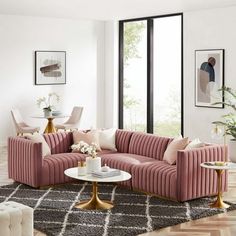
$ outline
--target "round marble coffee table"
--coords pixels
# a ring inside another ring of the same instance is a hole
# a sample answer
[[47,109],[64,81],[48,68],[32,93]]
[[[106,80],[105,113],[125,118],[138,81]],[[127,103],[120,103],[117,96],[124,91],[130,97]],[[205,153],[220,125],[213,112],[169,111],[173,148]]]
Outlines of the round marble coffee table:
[[229,205],[223,202],[222,193],[222,174],[224,171],[225,170],[236,169],[236,163],[229,162],[225,162],[225,165],[219,166],[221,165],[216,165],[215,162],[203,162],[205,163],[201,163],[200,166],[206,168],[215,170],[217,174],[218,182],[218,192],[216,201],[210,205],[210,207],[215,208],[228,208],[229,206]]
[[100,182],[104,183],[115,182],[119,182],[128,180],[132,177],[131,176],[128,172],[122,171],[121,170],[121,174],[117,176],[111,177],[102,178],[94,177],[90,174],[85,175],[81,176],[78,175],[78,169],[79,168],[75,167],[74,168],[66,169],[64,172],[65,175],[72,178],[79,180],[92,182],[92,184],[93,190],[91,199],[79,202],[75,207],[81,209],[87,209],[92,210],[96,209],[97,210],[110,209],[114,206],[112,202],[110,201],[101,200],[98,196],[98,187],[97,183]]

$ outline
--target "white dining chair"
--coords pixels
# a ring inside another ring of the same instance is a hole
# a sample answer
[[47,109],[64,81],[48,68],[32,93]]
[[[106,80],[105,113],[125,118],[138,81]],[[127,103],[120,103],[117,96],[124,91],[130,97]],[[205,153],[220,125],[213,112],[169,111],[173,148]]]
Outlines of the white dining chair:
[[39,132],[40,128],[41,127],[36,127],[30,126],[24,122],[22,117],[18,109],[13,109],[12,108],[11,113],[16,130],[17,136],[22,135],[25,133],[29,133],[33,134],[35,132]]
[[83,107],[79,107],[75,106],[73,109],[71,114],[68,120],[62,124],[56,124],[55,126],[56,130],[62,129],[66,131],[66,130],[70,130],[71,131],[74,129],[78,129],[80,122],[83,110]]

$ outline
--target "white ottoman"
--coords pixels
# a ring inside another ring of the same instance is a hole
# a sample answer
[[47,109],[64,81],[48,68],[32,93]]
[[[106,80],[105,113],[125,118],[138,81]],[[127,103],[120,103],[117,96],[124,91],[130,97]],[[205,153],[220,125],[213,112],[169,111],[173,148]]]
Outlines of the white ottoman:
[[32,236],[33,234],[33,209],[20,203],[9,201],[10,202],[6,202],[0,203],[0,236]]

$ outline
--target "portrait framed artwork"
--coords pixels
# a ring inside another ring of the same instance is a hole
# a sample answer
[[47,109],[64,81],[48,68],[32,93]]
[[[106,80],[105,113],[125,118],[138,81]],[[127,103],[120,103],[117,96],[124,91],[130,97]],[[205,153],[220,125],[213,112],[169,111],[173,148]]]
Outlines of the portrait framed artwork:
[[64,51],[35,51],[35,85],[51,85],[66,84],[66,52]]
[[195,106],[200,107],[224,108],[224,104],[218,104],[214,105],[214,103],[223,102],[223,92],[218,90],[224,86],[224,49],[210,49],[208,50],[195,50]]

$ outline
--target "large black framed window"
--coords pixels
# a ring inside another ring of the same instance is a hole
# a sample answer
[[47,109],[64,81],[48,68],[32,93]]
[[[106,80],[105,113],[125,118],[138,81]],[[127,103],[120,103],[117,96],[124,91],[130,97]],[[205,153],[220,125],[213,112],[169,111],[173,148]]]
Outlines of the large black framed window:
[[183,13],[174,14],[135,19],[123,20],[119,22],[119,128],[128,130],[132,130],[158,134],[166,136],[174,136],[179,134],[183,134]]

